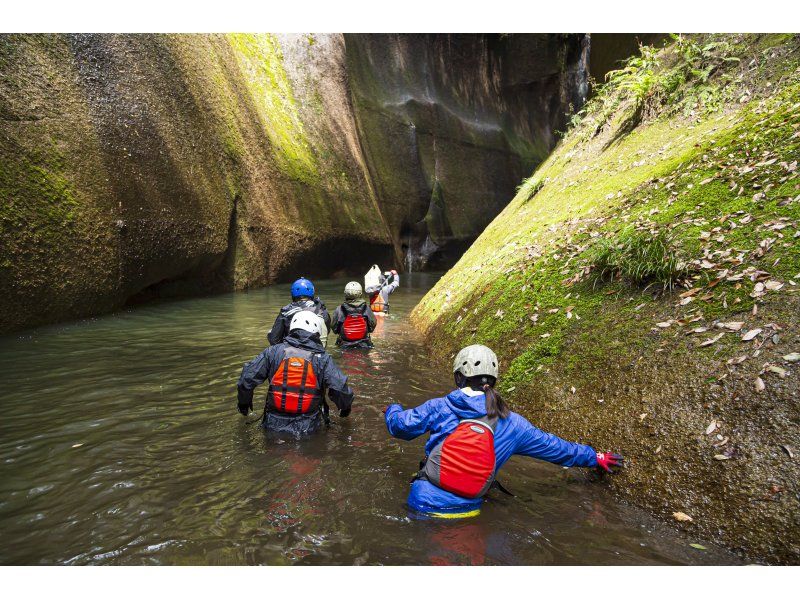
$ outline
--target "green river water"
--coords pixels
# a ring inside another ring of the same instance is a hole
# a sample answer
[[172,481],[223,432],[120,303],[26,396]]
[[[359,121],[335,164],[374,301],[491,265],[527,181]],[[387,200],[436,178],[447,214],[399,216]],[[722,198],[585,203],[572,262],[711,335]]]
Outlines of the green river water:
[[[150,304],[101,318],[52,326],[0,339],[0,534],[0,564],[628,564],[737,563],[736,558],[708,543],[705,552],[688,546],[703,539],[688,537],[613,499],[600,483],[589,482],[585,473],[514,456],[499,477],[517,496],[491,495],[479,517],[460,521],[418,519],[405,506],[408,484],[423,453],[424,437],[408,443],[388,437],[380,409],[393,400],[410,407],[450,391],[452,380],[447,368],[431,362],[406,316],[437,278],[436,274],[403,275],[401,288],[392,296],[393,315],[378,324],[372,352],[341,352],[330,344],[336,362],[349,376],[357,397],[350,419],[334,419],[330,430],[302,442],[266,439],[253,413],[247,420],[236,412],[236,381],[244,363],[265,348],[265,336],[280,306],[288,301],[288,285],[235,294]],[[316,288],[332,312],[347,280],[319,281]],[[256,392],[256,414],[263,407],[264,387]]]

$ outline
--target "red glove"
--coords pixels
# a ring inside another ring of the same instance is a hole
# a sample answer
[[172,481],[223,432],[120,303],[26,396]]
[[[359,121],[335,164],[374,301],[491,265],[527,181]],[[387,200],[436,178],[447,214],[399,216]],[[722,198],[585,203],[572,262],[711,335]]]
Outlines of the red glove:
[[625,458],[620,454],[609,452],[597,452],[596,457],[598,466],[607,472],[612,473],[611,467],[622,467]]

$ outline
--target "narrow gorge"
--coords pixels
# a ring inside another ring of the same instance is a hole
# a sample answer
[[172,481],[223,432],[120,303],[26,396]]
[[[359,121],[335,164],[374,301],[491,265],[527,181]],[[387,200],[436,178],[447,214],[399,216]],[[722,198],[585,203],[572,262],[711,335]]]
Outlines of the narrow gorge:
[[0,37],[0,180],[2,241],[0,247],[0,331],[103,313],[153,298],[258,287],[293,276],[298,269],[310,276],[354,272],[375,261],[413,269],[449,267],[509,200],[520,180],[547,156],[572,113],[579,109],[589,92],[589,35],[252,35],[4,35]]

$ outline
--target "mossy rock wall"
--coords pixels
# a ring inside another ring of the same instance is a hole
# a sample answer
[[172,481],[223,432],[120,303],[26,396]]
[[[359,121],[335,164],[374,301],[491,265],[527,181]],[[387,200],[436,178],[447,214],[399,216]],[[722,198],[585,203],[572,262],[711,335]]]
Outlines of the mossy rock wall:
[[[451,358],[459,347],[472,343],[486,343],[501,355],[501,393],[537,426],[571,440],[626,454],[627,468],[608,483],[618,495],[674,522],[673,513],[683,512],[693,519],[683,523],[688,542],[717,541],[760,561],[800,563],[800,367],[795,360],[800,351],[800,40],[797,35],[722,35],[681,37],[663,51],[649,50],[630,62],[587,105],[552,154],[520,188],[512,201],[417,307],[412,317],[442,358]],[[637,272],[662,271],[668,257],[676,257],[676,279],[635,280]],[[667,252],[624,253],[631,247],[649,248],[666,238]],[[608,269],[608,256],[629,255],[625,270]]]
[[248,288],[295,276],[358,272],[375,262],[400,267],[412,239],[435,249],[450,242],[471,240],[501,210],[521,176],[546,156],[571,104],[579,106],[586,92],[586,40],[582,35],[498,36],[385,36],[322,34],[136,35],[0,35],[0,225],[2,229],[0,273],[0,332],[117,309],[130,302],[171,295]]
[[338,252],[343,262],[366,251],[387,260],[394,258],[392,240],[378,210],[361,154],[344,73],[344,43],[341,36],[197,35],[6,35],[0,37],[0,117],[2,263],[0,267],[0,331],[112,310],[130,301],[173,293],[204,292],[266,284],[295,272],[318,273],[314,260],[303,260],[334,239],[349,239],[352,252]]

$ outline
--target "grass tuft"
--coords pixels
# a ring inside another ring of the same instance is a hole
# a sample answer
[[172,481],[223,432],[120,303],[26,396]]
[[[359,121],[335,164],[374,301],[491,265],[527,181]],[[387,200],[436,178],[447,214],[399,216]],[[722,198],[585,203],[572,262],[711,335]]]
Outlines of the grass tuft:
[[617,237],[599,240],[589,251],[589,261],[592,269],[590,277],[596,284],[613,280],[623,280],[638,286],[660,285],[663,290],[671,290],[677,283],[688,275],[689,269],[686,259],[677,248],[673,236],[662,230],[654,235],[647,231],[624,232]]

